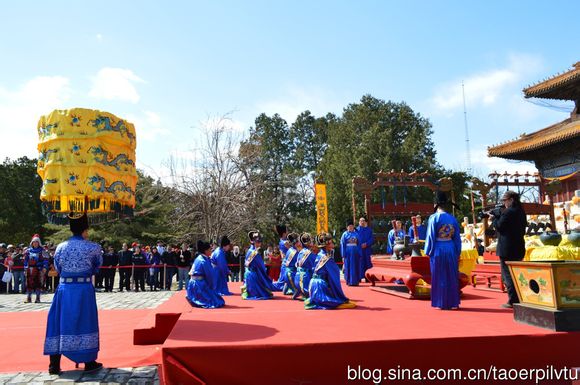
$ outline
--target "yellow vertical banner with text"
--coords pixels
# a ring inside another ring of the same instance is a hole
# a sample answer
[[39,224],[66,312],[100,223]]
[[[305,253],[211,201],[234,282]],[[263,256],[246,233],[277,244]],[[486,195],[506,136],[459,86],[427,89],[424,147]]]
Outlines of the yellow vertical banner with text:
[[325,183],[317,182],[315,184],[316,205],[317,219],[317,233],[328,232],[328,209],[327,202],[326,187]]

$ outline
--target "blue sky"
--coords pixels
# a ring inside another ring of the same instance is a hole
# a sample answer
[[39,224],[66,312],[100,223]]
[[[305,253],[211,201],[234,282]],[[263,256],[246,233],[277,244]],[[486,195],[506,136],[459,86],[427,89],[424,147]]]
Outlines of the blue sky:
[[473,171],[482,177],[492,170],[529,170],[530,164],[514,164],[486,157],[486,147],[544,127],[567,117],[567,113],[535,105],[522,98],[521,90],[528,85],[568,69],[580,59],[575,48],[575,23],[565,22],[565,15],[580,12],[578,1],[260,1],[4,1],[1,10],[0,37],[0,157],[35,156],[37,118],[57,108],[85,107],[106,110],[136,124],[138,143],[138,166],[162,178],[168,172],[163,165],[170,155],[186,157],[199,143],[203,121],[230,112],[232,130],[243,136],[259,113],[279,113],[291,123],[299,112],[309,109],[317,116],[330,112],[338,113],[366,93],[385,100],[404,101],[432,122],[438,159],[444,166],[458,170],[466,168],[465,143],[461,81],[465,86]]

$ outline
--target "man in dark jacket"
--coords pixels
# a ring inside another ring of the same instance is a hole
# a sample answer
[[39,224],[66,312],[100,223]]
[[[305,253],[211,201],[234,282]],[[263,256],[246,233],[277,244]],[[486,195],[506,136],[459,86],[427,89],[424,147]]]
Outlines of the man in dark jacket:
[[104,278],[104,282],[105,292],[112,292],[115,276],[117,266],[119,262],[119,258],[113,247],[114,246],[108,246],[107,252],[103,254],[103,264],[101,268],[102,274]]
[[516,192],[508,190],[503,194],[502,201],[505,207],[499,217],[491,216],[495,228],[498,233],[498,240],[496,252],[500,259],[502,278],[505,284],[508,295],[508,303],[502,305],[502,307],[511,308],[513,303],[518,303],[519,301],[515,287],[507,265],[504,261],[520,261],[524,258],[525,252],[525,247],[524,236],[527,223],[526,215],[520,203],[520,196]]
[[130,292],[131,287],[132,265],[132,258],[133,252],[128,249],[127,243],[123,243],[121,252],[119,250],[119,272],[120,276],[119,291],[121,292],[125,289]]

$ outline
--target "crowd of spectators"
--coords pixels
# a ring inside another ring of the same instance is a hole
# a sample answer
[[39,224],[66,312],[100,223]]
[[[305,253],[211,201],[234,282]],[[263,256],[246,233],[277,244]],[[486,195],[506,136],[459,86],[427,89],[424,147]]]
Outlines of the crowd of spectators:
[[[188,274],[196,255],[195,247],[184,243],[180,245],[158,242],[154,245],[143,245],[136,242],[130,243],[123,243],[121,249],[117,250],[111,245],[101,242],[103,250],[103,261],[101,269],[95,277],[95,287],[96,291],[113,292],[134,291],[181,290],[187,287]],[[33,245],[32,241],[30,245],[20,244],[16,245],[0,243],[0,278],[5,277],[5,272],[9,272],[10,280],[0,280],[0,293],[27,294],[27,280],[28,254]],[[54,262],[55,244],[46,243],[38,246],[43,249],[39,254],[40,260],[37,266],[42,292],[53,292],[58,287],[59,277]],[[228,266],[231,272],[229,281],[243,281],[245,250],[235,245],[227,254]],[[264,253],[266,263],[273,280],[278,278],[281,260],[279,249],[270,247]]]

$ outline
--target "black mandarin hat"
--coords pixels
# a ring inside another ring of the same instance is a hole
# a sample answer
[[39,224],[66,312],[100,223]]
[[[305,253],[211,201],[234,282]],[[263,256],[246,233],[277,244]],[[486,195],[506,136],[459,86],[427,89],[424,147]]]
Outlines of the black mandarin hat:
[[78,214],[74,214],[72,213],[68,215],[69,221],[70,229],[73,234],[82,234],[85,230],[89,228],[88,217],[86,213]]
[[282,224],[280,224],[275,226],[277,234],[281,237],[283,234],[287,232],[287,228],[286,225]]
[[231,243],[230,239],[226,236],[225,235],[221,238],[220,243],[220,247],[224,247],[231,244]]
[[203,253],[209,249],[211,248],[211,244],[202,240],[198,240],[197,243],[197,250],[199,253]]

